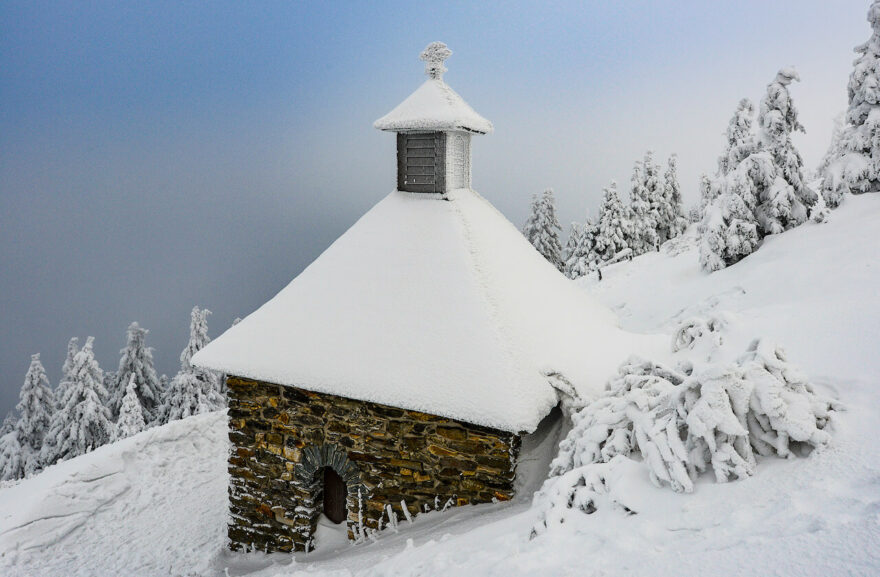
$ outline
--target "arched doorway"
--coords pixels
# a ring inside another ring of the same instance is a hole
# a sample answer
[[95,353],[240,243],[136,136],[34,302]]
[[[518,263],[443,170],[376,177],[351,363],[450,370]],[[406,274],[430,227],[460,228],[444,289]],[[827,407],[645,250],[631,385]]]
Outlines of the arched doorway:
[[345,483],[341,477],[330,467],[325,467],[323,474],[323,513],[332,522],[338,524],[346,520],[347,516],[346,502],[347,492],[347,488]]

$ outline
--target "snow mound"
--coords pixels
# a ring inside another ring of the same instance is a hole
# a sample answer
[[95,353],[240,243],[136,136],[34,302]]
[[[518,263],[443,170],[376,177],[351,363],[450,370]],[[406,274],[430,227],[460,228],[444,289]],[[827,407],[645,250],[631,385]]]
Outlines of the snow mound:
[[201,415],[154,428],[51,467],[39,475],[0,491],[0,572],[4,577],[98,575],[156,575],[207,574],[212,558],[224,550],[227,512],[226,423],[225,411]]

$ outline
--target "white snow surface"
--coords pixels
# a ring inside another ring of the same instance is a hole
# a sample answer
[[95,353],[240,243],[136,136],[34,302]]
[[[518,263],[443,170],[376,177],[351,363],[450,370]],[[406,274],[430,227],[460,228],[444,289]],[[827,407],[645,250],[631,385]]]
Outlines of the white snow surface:
[[620,362],[633,352],[649,353],[666,348],[666,337],[647,337],[621,332],[612,313],[579,290],[543,258],[499,212],[475,192],[463,189],[447,194],[447,200],[394,191],[374,207],[274,298],[194,355],[193,364],[230,374],[444,416],[513,432],[532,431],[558,400],[544,373],[549,370],[563,373],[587,399],[599,393]]
[[388,131],[448,131],[463,130],[485,134],[493,131],[493,124],[473,110],[467,102],[441,79],[429,78],[414,92],[390,112],[373,123],[375,128]]
[[[580,286],[620,312],[624,326],[633,330],[672,329],[682,318],[730,311],[726,338],[743,340],[722,348],[738,355],[749,338],[767,335],[786,347],[789,356],[823,392],[835,395],[846,408],[835,416],[830,445],[802,459],[760,458],[755,477],[721,485],[702,477],[690,495],[651,486],[645,466],[630,460],[613,471],[611,499],[639,513],[625,516],[613,507],[601,507],[592,515],[570,515],[569,522],[530,541],[528,535],[537,518],[526,486],[515,502],[464,507],[422,515],[361,545],[330,546],[307,555],[236,554],[225,551],[227,426],[223,412],[200,415],[155,428],[52,467],[33,478],[0,489],[0,575],[56,577],[137,575],[141,577],[176,575],[277,577],[298,575],[343,577],[440,575],[526,577],[566,575],[593,576],[624,575],[727,577],[735,575],[870,576],[880,574],[880,387],[880,299],[876,298],[880,269],[876,231],[880,216],[880,193],[850,198],[822,224],[810,223],[768,239],[759,250],[729,268],[710,274],[701,271],[693,238],[665,245],[663,249],[605,269],[605,280],[584,279]],[[542,425],[541,439],[525,443],[527,470],[544,469],[555,442]]]

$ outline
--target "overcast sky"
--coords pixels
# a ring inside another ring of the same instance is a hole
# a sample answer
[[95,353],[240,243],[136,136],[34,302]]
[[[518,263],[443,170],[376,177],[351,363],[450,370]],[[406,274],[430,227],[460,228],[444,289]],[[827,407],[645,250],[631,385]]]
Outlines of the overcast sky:
[[661,160],[676,151],[686,203],[696,200],[699,173],[713,171],[727,123],[740,97],[758,100],[780,66],[795,65],[803,78],[790,89],[808,134],[795,138],[808,167],[815,167],[828,145],[833,117],[846,108],[846,86],[855,46],[868,39],[867,1],[735,1],[467,3],[186,2],[29,2],[0,3],[0,417],[14,405],[32,353],[40,352],[55,387],[69,337],[94,335],[97,357],[104,368],[115,370],[127,325],[135,319],[148,329],[159,371],[173,375],[188,334],[189,311],[195,303],[215,311],[209,322],[212,337],[268,300],[395,185],[394,137],[372,129],[372,122],[399,103],[425,79],[418,54],[430,41],[445,41],[453,51],[445,78],[478,112],[495,123],[495,134],[473,138],[473,185],[516,224],[523,223],[531,194],[553,186],[563,226],[596,211],[602,187],[615,178],[626,188],[633,161],[652,148]]

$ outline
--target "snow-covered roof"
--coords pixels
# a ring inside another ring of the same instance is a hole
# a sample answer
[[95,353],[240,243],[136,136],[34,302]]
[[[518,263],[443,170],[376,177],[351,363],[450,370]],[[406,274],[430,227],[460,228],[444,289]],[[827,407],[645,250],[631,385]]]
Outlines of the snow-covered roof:
[[376,121],[374,127],[381,130],[392,131],[440,131],[463,130],[480,133],[489,133],[493,131],[492,124],[473,110],[460,96],[441,79],[428,78],[416,91],[390,112]]
[[585,397],[597,394],[622,360],[632,353],[651,354],[668,348],[666,338],[636,336],[619,330],[614,315],[582,292],[548,263],[492,205],[471,190],[454,190],[444,200],[395,191],[377,204],[274,298],[197,353],[191,361],[196,365],[244,377],[429,413],[513,432],[532,431],[558,400],[545,374],[551,371],[563,373]]
[[421,54],[419,58],[426,62],[426,73],[430,78],[393,110],[375,122],[374,127],[381,130],[402,132],[409,131],[440,131],[463,130],[480,133],[489,133],[493,131],[492,124],[473,110],[455,91],[444,82],[442,77],[446,69],[443,63],[452,53],[442,42],[432,42]]

